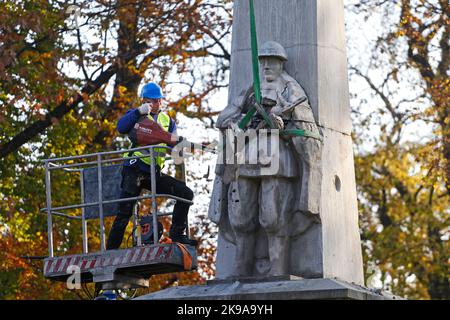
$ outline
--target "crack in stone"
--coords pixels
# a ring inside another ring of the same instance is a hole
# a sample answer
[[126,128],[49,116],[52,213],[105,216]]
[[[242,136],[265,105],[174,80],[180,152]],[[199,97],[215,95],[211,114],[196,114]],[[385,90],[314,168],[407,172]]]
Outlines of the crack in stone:
[[[296,47],[309,47],[307,46],[313,47],[326,48],[335,50],[341,53],[346,55],[346,51],[335,46],[331,45],[318,44],[310,43],[303,43],[301,44],[294,44],[289,46],[285,46],[286,49],[288,49]],[[232,55],[234,53],[240,52],[251,51],[251,49],[249,48],[243,48],[241,49],[235,49],[231,51]]]

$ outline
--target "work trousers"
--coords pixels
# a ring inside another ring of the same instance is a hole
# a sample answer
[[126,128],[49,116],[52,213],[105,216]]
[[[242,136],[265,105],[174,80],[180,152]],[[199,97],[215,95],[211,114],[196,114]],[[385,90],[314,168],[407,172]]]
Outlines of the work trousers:
[[[151,190],[150,173],[140,170],[138,166],[124,166],[122,169],[121,198],[138,197],[143,189]],[[119,212],[115,219],[110,232],[107,243],[107,250],[116,249],[120,247],[126,228],[133,211],[136,201],[119,202]],[[172,195],[189,200],[192,200],[194,196],[192,190],[187,187],[185,183],[165,174],[161,173],[157,169],[156,176],[156,193],[161,194],[167,194]],[[172,225],[183,226],[187,225],[187,217],[190,205],[184,202],[177,201],[174,207],[172,219]]]

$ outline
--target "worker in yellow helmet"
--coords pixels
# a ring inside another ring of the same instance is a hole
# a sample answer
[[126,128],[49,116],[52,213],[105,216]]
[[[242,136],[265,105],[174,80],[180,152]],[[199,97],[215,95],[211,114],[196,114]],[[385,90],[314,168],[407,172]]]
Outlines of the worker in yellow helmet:
[[[176,126],[175,121],[166,114],[160,110],[164,96],[160,87],[155,83],[151,82],[143,86],[141,93],[142,104],[138,108],[130,110],[118,120],[117,129],[121,134],[128,134],[133,128],[141,117],[146,116],[150,119],[157,122],[166,131],[176,135]],[[121,198],[129,198],[139,196],[143,188],[150,190],[150,157],[129,159],[128,157],[144,155],[142,152],[127,153],[122,170],[121,193]],[[187,187],[185,183],[163,173],[160,172],[164,165],[165,157],[156,156],[156,192],[159,194],[168,194],[189,200],[193,200],[193,193],[191,189]],[[187,218],[190,205],[179,201],[175,204],[172,220],[172,225],[169,232],[169,236],[172,241],[194,246],[198,243],[196,241],[188,238],[186,234],[187,222]],[[126,227],[132,214],[132,210],[136,201],[119,202],[119,212],[113,224],[108,238],[107,245],[108,250],[119,248],[123,238]]]

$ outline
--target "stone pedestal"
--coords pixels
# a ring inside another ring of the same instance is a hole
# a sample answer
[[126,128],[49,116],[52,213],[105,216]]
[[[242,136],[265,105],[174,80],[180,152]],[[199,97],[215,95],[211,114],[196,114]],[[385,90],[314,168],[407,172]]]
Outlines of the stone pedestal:
[[[285,66],[286,71],[297,80],[306,91],[316,119],[324,135],[324,141],[322,159],[322,190],[320,218],[321,223],[293,241],[295,261],[297,271],[295,275],[307,278],[337,278],[362,285],[364,281],[360,240],[358,229],[358,215],[351,134],[351,126],[344,27],[344,10],[342,0],[255,0],[255,12],[259,45],[270,40],[277,41],[286,49],[289,59]],[[234,13],[229,102],[252,82],[248,0],[236,0],[234,4]],[[217,278],[225,279],[230,276],[234,259],[234,246],[221,235],[219,230],[217,261]]]
[[400,299],[400,298],[381,291],[370,290],[358,285],[345,282],[335,279],[300,279],[285,276],[287,277],[281,277],[261,279],[245,279],[221,281],[210,281],[207,285],[176,287],[169,288],[158,292],[139,297],[137,300],[248,300],[322,300],[326,299],[351,300],[383,300]]

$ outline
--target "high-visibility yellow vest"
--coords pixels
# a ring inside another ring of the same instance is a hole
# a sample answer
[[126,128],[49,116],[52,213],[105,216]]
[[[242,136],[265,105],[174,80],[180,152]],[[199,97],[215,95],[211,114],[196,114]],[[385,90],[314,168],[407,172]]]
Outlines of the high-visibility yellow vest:
[[[170,117],[166,114],[162,112],[161,111],[158,115],[157,119],[157,123],[162,126],[163,129],[168,132],[169,131],[170,123]],[[156,163],[161,169],[164,167],[164,163],[166,159],[165,156],[161,156],[161,154],[165,154],[167,150],[168,149],[162,148],[155,148],[154,151],[159,154],[159,155],[155,157]],[[132,153],[132,156],[141,156],[149,153],[148,151],[144,151],[144,153],[142,152],[143,150],[141,151],[136,151]],[[145,157],[143,158],[139,158],[141,161],[148,165],[152,164],[151,163],[150,157]],[[148,117],[150,120],[154,121],[153,116],[149,114]],[[129,157],[129,153],[125,153],[124,157]],[[161,142],[160,146],[166,146],[166,144],[162,143]]]

